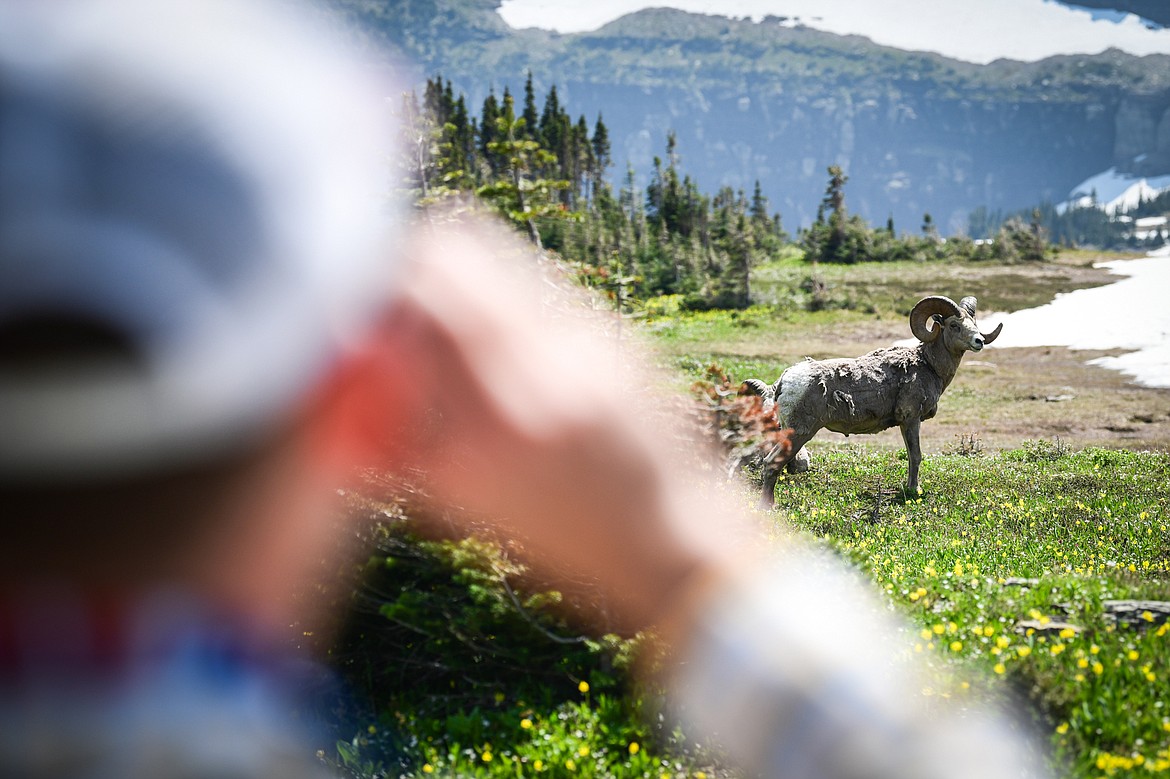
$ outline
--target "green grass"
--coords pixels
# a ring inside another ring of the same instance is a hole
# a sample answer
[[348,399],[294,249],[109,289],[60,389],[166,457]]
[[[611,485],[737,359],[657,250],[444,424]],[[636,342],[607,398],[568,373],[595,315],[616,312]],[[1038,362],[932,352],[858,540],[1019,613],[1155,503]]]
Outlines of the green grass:
[[1073,453],[1043,441],[993,457],[937,456],[923,463],[924,494],[907,501],[898,488],[905,476],[905,462],[898,454],[851,447],[817,457],[811,472],[782,480],[777,487],[778,522],[788,523],[831,546],[862,568],[915,625],[914,650],[951,664],[956,687],[927,694],[965,695],[979,689],[1005,694],[1011,687],[1026,692],[1042,729],[1049,733],[1063,775],[1090,777],[1170,771],[1170,625],[1158,624],[1151,613],[1132,627],[1111,620],[1102,603],[1118,599],[1170,600],[1170,516],[1166,486],[1170,470],[1170,455],[1094,449]]
[[339,745],[340,766],[360,776],[390,775],[386,766],[365,757],[371,752],[400,750],[402,733],[409,733],[405,750],[408,759],[397,774],[401,776],[516,777],[536,774],[547,777],[694,776],[707,773],[697,768],[698,756],[687,748],[679,734],[670,734],[663,745],[653,733],[635,700],[625,695],[595,694],[583,683],[578,699],[551,706],[510,699],[502,691],[495,706],[466,710],[439,718],[400,711],[383,725],[371,725],[348,742]]
[[[903,453],[855,445],[817,448],[810,472],[782,478],[776,487],[777,510],[763,518],[831,548],[862,570],[910,624],[906,647],[940,672],[938,684],[921,693],[981,703],[989,699],[1020,699],[1040,732],[1050,739],[1057,775],[1084,778],[1170,773],[1170,627],[1150,613],[1131,624],[1109,618],[1108,600],[1170,600],[1170,454],[1089,448],[1075,453],[1059,442],[1034,441],[1007,453],[934,455],[923,461],[921,496],[902,493],[906,464]],[[505,651],[549,652],[524,633],[497,585],[507,561],[482,543],[443,543],[399,548],[394,566],[379,556],[372,563],[379,574],[404,577],[398,586],[384,579],[377,589],[396,594],[396,606],[376,611],[431,635],[430,643],[395,650],[384,635],[364,674],[394,674],[405,659],[449,666],[440,686],[407,683],[351,738],[339,743],[336,763],[358,777],[403,776],[697,777],[731,775],[703,751],[647,713],[645,691],[625,684],[623,671],[637,646],[609,636],[571,650],[565,646],[564,683],[525,682],[499,670],[482,672],[493,660],[474,654],[499,642]],[[467,599],[456,615],[433,623],[430,606],[414,608],[412,592],[445,602]],[[473,651],[428,649],[446,624]],[[420,567],[416,551],[430,548],[445,565]],[[370,647],[375,623],[366,622],[361,646]],[[453,585],[475,584],[461,597]],[[589,654],[569,663],[569,652]],[[464,701],[445,708],[444,698]]]

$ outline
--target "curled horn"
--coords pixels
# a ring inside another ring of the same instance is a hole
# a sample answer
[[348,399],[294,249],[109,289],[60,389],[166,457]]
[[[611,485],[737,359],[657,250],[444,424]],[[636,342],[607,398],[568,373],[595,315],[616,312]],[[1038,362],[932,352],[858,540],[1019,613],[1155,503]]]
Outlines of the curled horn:
[[771,387],[761,380],[757,379],[747,379],[741,385],[739,391],[739,395],[755,395],[767,399],[771,391]]
[[[975,318],[976,312],[977,299],[972,296],[968,296],[961,299],[959,305],[970,314],[972,318]],[[999,335],[1002,329],[1002,323],[990,333],[980,333],[985,345],[992,343]]]
[[992,343],[999,335],[1002,330],[1003,325],[1001,322],[994,330],[986,334],[981,333],[985,345]]
[[958,305],[949,298],[942,296],[930,296],[919,301],[915,306],[910,314],[910,327],[915,337],[926,343],[932,343],[942,330],[938,328],[930,328],[930,318],[937,314],[944,317],[959,316],[962,312]]

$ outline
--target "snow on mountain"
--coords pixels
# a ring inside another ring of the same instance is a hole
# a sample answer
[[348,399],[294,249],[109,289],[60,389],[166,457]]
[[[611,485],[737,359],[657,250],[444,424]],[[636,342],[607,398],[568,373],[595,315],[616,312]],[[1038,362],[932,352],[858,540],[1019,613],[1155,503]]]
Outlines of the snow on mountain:
[[1143,200],[1149,200],[1170,189],[1170,174],[1162,175],[1146,178],[1117,172],[1117,168],[1111,166],[1108,170],[1082,181],[1068,193],[1068,200],[1057,206],[1057,211],[1062,214],[1069,208],[1084,208],[1095,206],[1108,214],[1124,212],[1136,207]]
[[1118,172],[1116,168],[1110,169],[1087,179],[1072,190],[1067,201],[1058,205],[1057,210],[1062,213],[1069,208],[1089,207],[1095,205],[1111,215],[1134,208],[1143,200],[1148,200],[1170,189],[1170,174],[1153,177],[1138,177]]

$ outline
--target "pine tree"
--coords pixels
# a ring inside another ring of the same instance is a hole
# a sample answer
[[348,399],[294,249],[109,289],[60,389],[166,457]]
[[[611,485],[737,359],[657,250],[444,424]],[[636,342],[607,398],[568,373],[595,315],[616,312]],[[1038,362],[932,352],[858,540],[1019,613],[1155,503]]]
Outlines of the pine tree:
[[600,111],[594,126],[592,140],[593,154],[596,164],[596,171],[595,190],[604,179],[606,169],[612,165],[611,145],[607,127],[604,123]]
[[845,202],[844,186],[848,179],[839,165],[833,165],[828,167],[829,179],[825,194],[818,208],[817,221],[804,233],[803,240],[806,256],[812,262],[818,261],[842,263],[853,263],[869,258],[872,241],[869,228],[861,218],[847,214]]
[[499,174],[503,166],[499,155],[491,150],[492,144],[499,141],[499,120],[501,116],[501,108],[492,89],[484,101],[481,111],[479,143],[479,154],[486,167],[485,178],[493,178]]
[[928,211],[923,217],[923,223],[921,229],[924,236],[930,240],[937,241],[939,238],[937,229],[934,224],[932,216]]
[[522,116],[524,120],[524,135],[528,138],[534,138],[538,130],[539,115],[537,109],[533,84],[533,78],[531,70],[529,70],[527,76],[525,84],[524,101]]

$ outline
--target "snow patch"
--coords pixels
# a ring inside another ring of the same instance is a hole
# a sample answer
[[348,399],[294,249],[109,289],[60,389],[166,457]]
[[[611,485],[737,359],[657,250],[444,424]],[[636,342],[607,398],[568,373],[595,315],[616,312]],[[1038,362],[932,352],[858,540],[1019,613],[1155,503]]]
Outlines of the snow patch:
[[1130,351],[1119,356],[1098,358],[1089,362],[1130,375],[1137,383],[1153,387],[1170,387],[1170,307],[1165,305],[1166,290],[1170,289],[1170,245],[1151,252],[1145,259],[1106,262],[1100,265],[1123,277],[1117,282],[1100,287],[1079,290],[1058,296],[1049,304],[1008,314],[991,314],[980,318],[981,327],[988,331],[1001,322],[1005,325],[1002,335],[987,349],[1042,346],[1063,346],[1076,350],[1100,350],[1125,349]]

